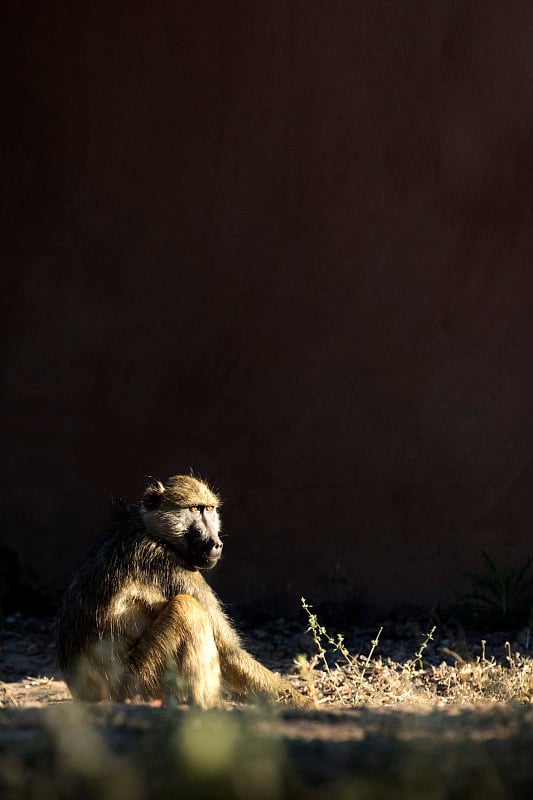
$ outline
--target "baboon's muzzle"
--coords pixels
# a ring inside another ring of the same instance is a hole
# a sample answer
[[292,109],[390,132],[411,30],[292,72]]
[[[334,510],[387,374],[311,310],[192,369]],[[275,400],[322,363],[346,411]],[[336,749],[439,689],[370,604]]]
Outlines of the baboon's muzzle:
[[208,569],[214,567],[218,561],[222,553],[223,544],[218,537],[210,536],[206,536],[203,532],[193,528],[189,530],[187,537],[189,541],[189,550],[193,565],[201,569]]

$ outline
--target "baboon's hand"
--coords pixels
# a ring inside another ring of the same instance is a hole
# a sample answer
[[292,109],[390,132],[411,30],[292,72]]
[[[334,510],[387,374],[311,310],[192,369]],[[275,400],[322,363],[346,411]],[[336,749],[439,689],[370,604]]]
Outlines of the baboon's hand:
[[284,705],[294,708],[307,709],[312,709],[316,708],[316,702],[310,697],[302,694],[289,684],[285,688],[284,692],[280,697],[280,702]]

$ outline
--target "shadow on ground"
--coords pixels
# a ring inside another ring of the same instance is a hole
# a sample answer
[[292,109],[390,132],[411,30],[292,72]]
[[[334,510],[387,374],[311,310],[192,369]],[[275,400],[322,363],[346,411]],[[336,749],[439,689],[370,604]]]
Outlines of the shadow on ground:
[[0,714],[0,796],[7,798],[94,798],[138,800],[169,797],[250,798],[309,798],[339,800],[354,798],[428,800],[444,798],[528,798],[533,792],[533,710],[524,706],[491,706],[473,709],[406,710],[362,707],[340,711],[279,712],[253,709],[203,712],[138,705],[85,706],[75,703],[62,703],[45,708],[7,709]]

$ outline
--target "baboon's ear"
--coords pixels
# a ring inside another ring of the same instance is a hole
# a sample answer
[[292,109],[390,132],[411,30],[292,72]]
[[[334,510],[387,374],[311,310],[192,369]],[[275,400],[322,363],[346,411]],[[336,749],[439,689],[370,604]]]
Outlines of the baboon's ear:
[[156,481],[147,487],[142,499],[142,503],[147,510],[154,510],[159,506],[165,490],[163,485],[160,481]]

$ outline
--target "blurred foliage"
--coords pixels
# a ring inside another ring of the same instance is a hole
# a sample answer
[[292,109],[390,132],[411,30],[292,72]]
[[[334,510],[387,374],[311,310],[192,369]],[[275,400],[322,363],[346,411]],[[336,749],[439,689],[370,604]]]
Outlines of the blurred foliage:
[[424,711],[360,708],[341,713],[325,712],[208,711],[200,712],[137,706],[94,707],[69,704],[43,709],[16,709],[0,717],[0,796],[9,800],[124,800],[163,800],[172,798],[188,800],[374,800],[511,800],[530,800],[532,788],[531,767],[533,752],[532,711],[523,707]]

